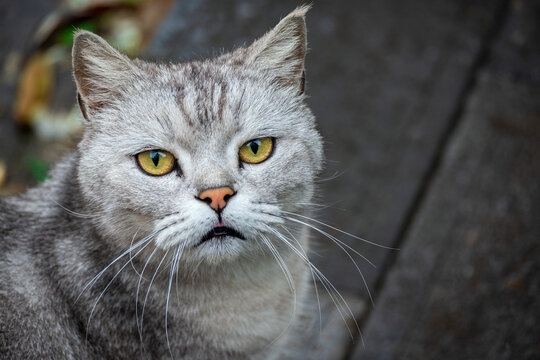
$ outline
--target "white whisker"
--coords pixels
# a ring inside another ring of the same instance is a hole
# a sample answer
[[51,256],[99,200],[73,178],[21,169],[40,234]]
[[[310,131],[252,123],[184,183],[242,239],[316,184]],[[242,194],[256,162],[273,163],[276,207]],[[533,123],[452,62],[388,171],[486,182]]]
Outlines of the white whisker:
[[[353,320],[359,332],[360,332],[359,326],[350,307],[341,294],[335,287],[320,271],[316,266],[312,264],[307,257],[306,257],[295,247],[280,233],[275,230],[276,229],[268,228],[272,231],[276,233],[284,243],[292,249],[308,266],[314,270],[323,285],[327,291],[330,297],[336,306],[339,313],[348,329],[351,338],[354,338],[350,329],[344,317],[343,312],[344,311],[348,312],[350,316]],[[338,301],[333,297],[337,295],[338,296],[341,301]],[[328,285],[332,289],[331,293],[328,288]],[[332,293],[337,294],[332,296]]]
[[368,244],[389,250],[399,250],[399,249],[386,246],[378,244],[354,235],[335,227],[318,220],[312,218],[307,216],[286,211],[281,211],[284,213],[291,215],[300,217],[317,223],[332,229],[346,235],[364,242]]
[[344,171],[338,172],[340,171],[335,171],[333,174],[326,178],[322,178],[316,179],[314,181],[315,183],[319,183],[333,180],[341,176],[346,173]]
[[297,219],[285,216],[284,218],[290,221],[292,221],[309,227],[320,233],[330,239],[334,241],[344,252],[348,254],[348,253],[343,247],[343,246],[347,248],[352,251],[363,259],[367,262],[373,267],[376,268],[376,265],[356,250],[350,246],[334,236],[316,227],[311,224],[302,221]]
[[82,290],[74,302],[77,302],[80,297],[88,288],[93,286],[102,275],[115,263],[123,257],[143,244],[148,241],[154,236],[162,230],[159,230],[149,235],[132,246],[125,251],[115,259],[88,282]]
[[[131,265],[131,266],[136,273],[140,276],[139,272],[137,270],[132,262],[133,258],[130,250],[129,254],[130,258],[129,261]],[[136,237],[138,233],[138,231],[137,230],[132,238],[130,245],[130,248],[133,244],[133,242]]]
[[54,203],[60,207],[65,211],[71,215],[81,218],[93,218],[97,217],[97,215],[83,214],[76,212],[67,208],[59,203],[55,200],[52,200]]
[[[311,266],[308,266],[310,271],[310,272],[313,282],[314,289],[317,301],[318,306],[319,318],[319,332],[323,331],[322,330],[322,313],[321,308],[320,299],[316,283],[315,275]],[[288,228],[283,225],[281,225],[282,228],[289,233],[292,238],[297,243],[305,257],[306,258],[308,258],[307,254],[304,248],[302,247],[300,243]]]
[[140,332],[142,335],[143,331],[143,327],[144,315],[146,305],[151,287],[156,277],[163,262],[167,256],[168,253],[170,249],[168,249],[159,263],[152,277],[145,296],[143,307],[141,314],[141,319]]
[[[290,217],[284,217],[287,219],[307,226],[313,229],[326,236],[332,240],[334,240],[337,246],[340,247],[349,258],[356,268],[362,279],[365,286],[373,307],[374,307],[374,302],[366,280],[363,274],[358,265],[354,259],[350,254],[344,247],[340,245],[341,241],[338,239],[318,228],[312,225]],[[359,253],[345,244],[343,244],[352,250],[364,259],[373,266],[376,267],[369,260]]]
[[142,270],[138,281],[136,293],[136,300],[135,302],[136,306],[135,311],[136,309],[136,322],[139,334],[141,346],[141,351],[144,355],[144,347],[141,326],[139,326],[138,302],[141,282],[142,281],[145,270],[151,259],[154,255],[158,249],[156,246],[152,252],[145,263]]
[[270,346],[276,342],[287,330],[290,326],[296,315],[297,297],[295,284],[291,274],[283,259],[277,250],[271,242],[267,237],[261,234],[260,235],[264,242],[269,248],[273,254],[275,253],[274,257],[278,263],[284,273],[286,278],[290,279],[289,286],[290,284],[293,295],[293,312],[289,322],[288,323],[274,340],[272,340],[268,346]]
[[[87,329],[89,329],[90,325],[91,319],[98,303],[113,282],[127,265],[131,262],[131,259],[125,263],[112,278],[108,283],[99,296],[95,302],[91,310],[87,323]],[[132,257],[134,258],[135,257],[145,249],[151,242],[152,241],[148,241],[142,248],[138,250],[136,254]],[[86,335],[88,336],[88,330]]]
[[268,248],[270,250],[276,261],[280,267],[291,289],[291,291],[296,297],[296,290],[295,286],[294,281],[290,272],[286,266],[282,258],[273,245],[267,237],[261,234],[261,238],[263,239],[263,242]]
[[168,318],[168,314],[170,294],[172,284],[172,280],[175,273],[175,269],[178,265],[180,257],[182,254],[184,249],[185,243],[181,245],[183,246],[179,246],[174,256],[173,255],[173,260],[171,264],[171,268],[169,278],[169,282],[168,286],[166,303],[165,316],[165,328],[166,338],[167,344],[171,358],[174,358],[170,345],[169,337],[168,332],[168,323],[167,325]]

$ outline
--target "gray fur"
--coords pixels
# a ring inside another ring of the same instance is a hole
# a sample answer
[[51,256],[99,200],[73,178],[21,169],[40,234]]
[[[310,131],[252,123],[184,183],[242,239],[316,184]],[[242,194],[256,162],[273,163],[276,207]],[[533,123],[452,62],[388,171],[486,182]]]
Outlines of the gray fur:
[[[95,35],[81,31],[76,34],[73,52],[74,71],[85,132],[76,152],[63,158],[52,172],[52,179],[20,196],[0,201],[0,355],[5,358],[64,358],[79,359],[184,358],[188,359],[283,358],[290,355],[307,327],[304,314],[313,311],[314,297],[309,266],[269,227],[283,233],[299,249],[308,250],[308,234],[305,228],[285,224],[291,233],[284,233],[283,211],[303,213],[314,192],[314,178],[322,167],[322,145],[311,110],[306,106],[302,79],[306,44],[304,16],[308,8],[302,7],[289,14],[272,30],[252,45],[211,60],[169,65],[154,64],[126,58]],[[205,189],[230,185],[236,192],[222,213],[224,221],[245,235],[246,241],[211,242],[196,246],[217,220],[216,212],[195,196]],[[148,176],[138,168],[134,155],[155,148],[169,151],[178,159],[179,169],[161,177]],[[240,164],[237,151],[244,142],[258,137],[274,137],[276,141],[272,157],[259,164]],[[282,258],[281,266],[263,240],[268,239]],[[118,256],[144,239],[149,239],[115,262]],[[137,331],[142,319],[142,332]]]

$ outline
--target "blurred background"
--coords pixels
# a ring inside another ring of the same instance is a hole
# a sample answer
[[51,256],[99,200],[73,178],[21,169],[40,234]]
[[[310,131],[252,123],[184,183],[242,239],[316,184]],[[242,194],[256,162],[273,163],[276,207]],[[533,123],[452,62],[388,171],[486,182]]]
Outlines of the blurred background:
[[[355,1],[315,1],[307,17],[309,49],[306,62],[307,94],[325,141],[327,168],[319,180],[316,219],[380,245],[400,249],[395,251],[371,245],[318,223],[313,223],[348,244],[367,259],[348,251],[362,272],[363,278],[347,254],[329,240],[318,235],[312,259],[340,291],[364,303],[358,319],[365,345],[358,336],[342,350],[347,359],[540,359],[540,0],[453,0],[441,1],[359,0]],[[67,151],[72,150],[80,137],[81,126],[75,100],[70,54],[73,29],[86,29],[99,34],[120,50],[132,56],[164,62],[206,58],[252,42],[302,2],[289,0],[222,1],[218,0],[3,0],[0,4],[0,195],[14,195],[44,180],[50,167]]]

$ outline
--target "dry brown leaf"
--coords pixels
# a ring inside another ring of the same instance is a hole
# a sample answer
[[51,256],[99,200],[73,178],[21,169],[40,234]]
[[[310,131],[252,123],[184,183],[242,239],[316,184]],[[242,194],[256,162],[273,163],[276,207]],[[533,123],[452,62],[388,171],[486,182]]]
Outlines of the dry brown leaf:
[[156,0],[152,1],[143,1],[138,8],[138,15],[143,34],[142,42],[144,46],[150,41],[155,31],[159,26],[163,20],[168,14],[174,2],[173,0]]
[[6,181],[7,177],[7,167],[6,163],[2,160],[0,160],[0,188],[2,188]]
[[37,109],[45,107],[51,94],[53,83],[53,70],[45,54],[40,51],[31,57],[24,68],[21,75],[18,88],[17,97],[14,109],[14,116],[18,123],[25,125],[30,125],[29,123],[33,114]]

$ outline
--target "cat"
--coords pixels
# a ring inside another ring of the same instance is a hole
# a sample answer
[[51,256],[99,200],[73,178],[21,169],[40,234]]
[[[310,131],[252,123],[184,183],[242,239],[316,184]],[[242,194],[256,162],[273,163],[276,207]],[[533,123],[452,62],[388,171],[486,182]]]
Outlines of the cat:
[[296,351],[316,314],[317,301],[313,289],[314,271],[306,257],[309,246],[309,228],[301,225],[303,216],[308,216],[316,178],[323,166],[323,144],[304,92],[304,62],[307,47],[305,17],[309,7],[303,5],[282,19],[273,29],[247,47],[233,50],[214,59],[169,65],[146,62],[124,56],[95,34],[78,30],[74,36],[73,70],[84,133],[76,151],[65,156],[51,172],[51,179],[21,195],[0,200],[0,354],[4,358],[105,359],[159,358],[193,359],[278,359],[300,357]]

